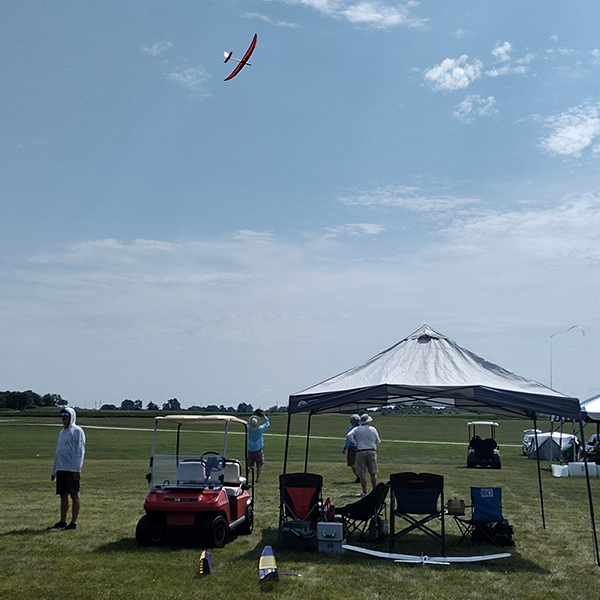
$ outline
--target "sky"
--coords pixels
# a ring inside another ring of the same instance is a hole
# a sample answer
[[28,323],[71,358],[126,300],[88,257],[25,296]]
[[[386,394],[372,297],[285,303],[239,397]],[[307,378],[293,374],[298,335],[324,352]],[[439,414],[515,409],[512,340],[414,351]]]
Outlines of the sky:
[[[531,0],[527,2],[342,0],[55,0],[7,1],[0,13],[0,389],[62,394],[71,406],[94,408],[128,398],[161,404],[174,397],[183,405],[285,406],[288,396],[361,363],[427,324],[489,361],[582,400],[600,392],[600,37],[600,4],[595,0]],[[224,51],[241,59],[256,32],[258,40],[250,65],[226,83],[233,62],[224,63]]]

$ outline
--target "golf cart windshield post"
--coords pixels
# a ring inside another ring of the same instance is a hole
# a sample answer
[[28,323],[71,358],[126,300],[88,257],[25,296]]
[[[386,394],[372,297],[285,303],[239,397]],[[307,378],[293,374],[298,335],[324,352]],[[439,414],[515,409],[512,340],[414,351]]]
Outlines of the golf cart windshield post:
[[156,444],[157,433],[158,427],[158,423],[155,419],[151,454],[149,467],[149,471],[147,475],[147,479],[149,483],[152,481],[153,474],[154,460]]
[[229,425],[229,421],[227,421],[225,427],[224,443],[223,456],[226,457],[227,449],[227,444]]

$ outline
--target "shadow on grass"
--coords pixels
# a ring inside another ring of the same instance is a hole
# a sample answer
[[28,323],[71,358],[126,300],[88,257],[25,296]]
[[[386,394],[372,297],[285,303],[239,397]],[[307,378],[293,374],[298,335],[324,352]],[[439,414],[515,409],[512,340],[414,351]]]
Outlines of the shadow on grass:
[[53,529],[49,528],[39,529],[30,529],[26,528],[24,529],[16,530],[0,533],[0,538],[14,536],[32,536],[50,534],[57,534],[61,533],[61,529]]
[[[280,570],[286,571],[286,563],[294,565],[292,569],[299,570],[301,564],[312,565],[327,563],[338,563],[363,565],[367,562],[385,564],[392,566],[398,565],[391,559],[383,559],[349,551],[342,554],[324,554],[318,552],[316,546],[313,551],[304,552],[282,551],[277,550],[277,528],[272,527],[263,529],[261,537],[253,549],[240,556],[239,560],[255,561],[257,564],[264,546],[269,545],[273,547]],[[447,536],[448,546],[447,556],[477,556],[509,552],[512,557],[487,561],[468,563],[454,563],[444,568],[478,572],[500,570],[505,573],[518,573],[525,572],[529,573],[546,574],[551,572],[530,560],[524,559],[514,547],[500,548],[493,546],[483,545],[476,548],[469,547],[466,551],[457,549],[459,536]],[[382,552],[388,552],[388,544],[387,540],[377,543],[359,543],[357,536],[349,540],[350,545],[355,545]],[[427,547],[428,553],[424,551],[416,552],[417,556],[425,555],[436,556],[439,552],[432,551],[432,547]],[[396,548],[396,553],[411,552],[406,548]],[[414,567],[423,565],[406,563],[399,566]],[[429,565],[429,568],[441,568],[441,566]]]

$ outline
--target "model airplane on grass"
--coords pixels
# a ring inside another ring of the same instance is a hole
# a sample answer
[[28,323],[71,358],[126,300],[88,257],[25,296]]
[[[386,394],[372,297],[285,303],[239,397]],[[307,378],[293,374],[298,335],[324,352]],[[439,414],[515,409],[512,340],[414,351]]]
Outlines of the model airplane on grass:
[[245,65],[251,66],[251,63],[248,62],[256,46],[257,40],[257,34],[255,34],[249,47],[242,59],[237,59],[233,57],[233,52],[224,52],[225,60],[224,62],[226,63],[232,59],[238,63],[232,73],[223,81],[227,81],[235,77],[242,69]]
[[427,565],[449,565],[453,563],[471,563],[512,557],[510,553],[502,553],[473,556],[445,557],[432,557],[391,553],[378,551],[346,544],[343,544],[343,549],[360,553],[379,558],[391,559],[398,563],[409,563]]

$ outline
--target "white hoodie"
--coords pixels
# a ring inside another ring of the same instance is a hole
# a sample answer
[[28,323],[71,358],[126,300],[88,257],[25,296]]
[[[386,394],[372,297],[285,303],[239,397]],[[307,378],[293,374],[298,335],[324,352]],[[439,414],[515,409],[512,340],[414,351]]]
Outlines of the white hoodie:
[[76,414],[74,409],[70,408],[61,408],[61,412],[65,410],[70,413],[71,417],[70,422],[68,427],[62,429],[58,437],[52,475],[55,476],[57,471],[67,471],[80,473],[82,469],[85,451],[85,435],[83,429],[76,425]]

